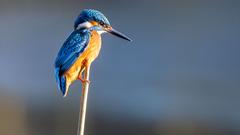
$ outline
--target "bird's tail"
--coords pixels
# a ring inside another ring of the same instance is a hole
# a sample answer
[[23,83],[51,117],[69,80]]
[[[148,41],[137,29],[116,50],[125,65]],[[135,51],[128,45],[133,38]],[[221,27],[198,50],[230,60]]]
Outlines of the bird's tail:
[[67,94],[67,89],[68,89],[66,85],[66,79],[65,75],[60,75],[59,72],[59,68],[55,68],[55,75],[58,87],[58,88],[62,93],[64,98]]

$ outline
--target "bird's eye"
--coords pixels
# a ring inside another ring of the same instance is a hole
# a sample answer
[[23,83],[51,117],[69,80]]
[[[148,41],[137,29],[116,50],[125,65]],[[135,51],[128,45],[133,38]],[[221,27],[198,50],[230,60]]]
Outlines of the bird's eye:
[[103,22],[99,22],[101,23],[99,24],[103,26],[105,24]]

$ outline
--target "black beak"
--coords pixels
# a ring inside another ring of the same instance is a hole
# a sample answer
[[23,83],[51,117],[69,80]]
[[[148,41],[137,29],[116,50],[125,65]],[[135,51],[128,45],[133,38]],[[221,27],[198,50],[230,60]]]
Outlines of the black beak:
[[110,27],[106,29],[107,32],[112,34],[123,39],[124,39],[128,41],[132,41],[130,38],[123,34],[119,32],[111,27]]

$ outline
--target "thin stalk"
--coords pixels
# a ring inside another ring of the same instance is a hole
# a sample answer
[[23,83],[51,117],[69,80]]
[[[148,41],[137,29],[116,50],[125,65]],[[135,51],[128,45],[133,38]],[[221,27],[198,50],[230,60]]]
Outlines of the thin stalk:
[[[86,114],[87,102],[88,94],[89,86],[89,82],[84,82],[83,85],[82,89],[82,93],[80,101],[80,110],[79,115],[78,126],[78,130],[77,135],[84,135],[85,120]],[[89,80],[90,68],[90,66],[86,68],[84,72],[84,78],[85,80]]]

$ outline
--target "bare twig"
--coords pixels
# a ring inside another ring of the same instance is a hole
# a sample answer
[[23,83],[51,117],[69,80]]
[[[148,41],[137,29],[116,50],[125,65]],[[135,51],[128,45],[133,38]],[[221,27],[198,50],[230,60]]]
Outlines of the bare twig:
[[[88,95],[89,86],[89,82],[85,82],[81,85],[83,85],[82,89],[82,93],[80,101],[80,110],[79,115],[78,126],[78,130],[77,135],[84,135],[85,118],[86,116],[87,101]],[[84,72],[84,78],[85,80],[89,80],[90,68],[90,66],[86,68]]]

